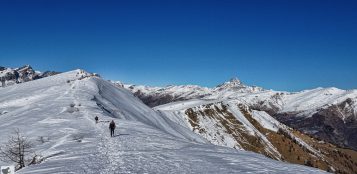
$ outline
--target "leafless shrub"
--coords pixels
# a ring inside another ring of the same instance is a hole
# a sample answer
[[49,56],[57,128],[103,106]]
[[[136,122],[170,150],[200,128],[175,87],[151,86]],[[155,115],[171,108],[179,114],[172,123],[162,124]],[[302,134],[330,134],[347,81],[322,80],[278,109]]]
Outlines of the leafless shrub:
[[[26,166],[27,165],[35,164],[41,161],[41,157],[38,155],[33,155],[32,149],[33,145],[26,137],[22,136],[22,135],[18,129],[14,130],[14,135],[10,136],[8,142],[0,146],[0,160],[6,162],[14,162],[17,164],[16,169],[18,170]],[[28,157],[31,156],[33,157]]]

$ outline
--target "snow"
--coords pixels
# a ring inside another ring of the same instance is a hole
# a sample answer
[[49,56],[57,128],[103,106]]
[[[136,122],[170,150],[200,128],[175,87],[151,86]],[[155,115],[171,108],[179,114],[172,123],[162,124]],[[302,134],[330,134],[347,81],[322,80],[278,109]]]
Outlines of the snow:
[[[237,106],[233,103],[229,104],[228,105],[229,111],[231,111],[237,119],[238,120],[243,123],[246,129],[250,131],[248,132],[253,135],[255,135],[261,138],[264,142],[266,146],[265,147],[266,150],[280,159],[281,155],[278,150],[274,147],[268,139],[268,138],[255,128],[255,126],[251,124],[247,118],[241,113]],[[253,117],[254,119],[254,116]]]
[[[158,110],[180,110],[194,106],[200,103],[209,103],[223,101],[228,101],[237,100],[251,106],[255,106],[258,105],[266,109],[271,109],[275,110],[279,113],[302,113],[297,115],[299,116],[310,117],[320,109],[343,102],[348,99],[357,100],[357,90],[344,90],[332,87],[328,88],[318,88],[296,92],[291,92],[268,90],[259,87],[246,85],[235,79],[224,83],[214,88],[207,88],[191,85],[172,86],[161,88],[163,87],[155,87],[128,85],[123,86],[134,93],[138,91],[147,96],[164,96],[169,95],[180,98],[180,100],[187,100],[183,102],[181,101],[167,104],[155,107]],[[357,103],[352,107],[357,109]],[[342,120],[347,120],[348,118],[343,117]]]
[[252,113],[252,117],[256,120],[265,128],[270,130],[274,132],[277,132],[279,128],[280,123],[268,114],[267,113],[263,111],[259,111],[253,110]]
[[[241,131],[243,131],[248,134],[252,136],[257,136],[261,138],[266,147],[266,151],[270,153],[278,159],[282,158],[280,154],[267,138],[267,137],[258,131],[255,127],[243,114],[237,106],[237,101],[223,102],[216,101],[214,102],[210,101],[196,100],[191,100],[184,102],[177,102],[160,106],[153,108],[162,113],[165,117],[169,118],[177,123],[186,123],[181,125],[185,126],[206,139],[210,142],[216,145],[229,147],[237,149],[242,149],[241,143],[245,140],[238,141],[230,134],[223,130],[216,120],[206,116],[204,118],[201,114],[203,110],[207,109],[207,104],[210,104],[210,110],[216,110],[216,107],[223,111],[222,104],[228,107],[228,111],[233,114],[236,118],[244,127]],[[205,131],[201,132],[197,129],[193,128],[186,116],[185,112],[189,107],[198,114],[199,127]],[[226,119],[224,115],[220,115],[218,111],[217,116],[222,119]],[[269,116],[269,119],[273,119],[270,121],[277,124],[279,122]],[[264,117],[265,115],[261,116]]]
[[321,107],[322,106],[328,104],[336,104],[336,103],[340,97],[344,95],[346,91],[335,88],[318,88],[311,90],[307,90],[296,94],[288,95],[287,95],[284,102],[289,104],[285,106],[284,107],[282,111],[282,112],[287,111],[292,111],[309,110]]
[[207,104],[215,102],[218,102],[218,100],[207,100],[195,99],[191,99],[193,100],[183,101],[174,102],[162,105],[153,108],[156,110],[183,110],[188,108],[192,108],[192,107],[200,105]]
[[[172,173],[324,173],[320,170],[303,166],[279,162],[251,152],[239,151],[229,148],[212,145],[202,138],[193,133],[182,125],[161,115],[145,105],[125,89],[114,87],[111,83],[80,70],[65,73],[0,89],[0,118],[0,144],[4,143],[15,128],[19,128],[34,144],[34,150],[46,158],[43,163],[30,166],[18,171],[19,174],[28,173]],[[107,123],[113,119],[117,124],[116,137],[110,138]],[[99,116],[100,122],[95,125],[94,116]],[[46,140],[44,143],[36,140],[43,136]],[[0,165],[7,165],[3,161]]]
[[[194,99],[186,101],[176,102],[159,106],[154,108],[156,110],[166,117],[169,118],[177,123],[187,123],[180,125],[193,129],[188,120],[186,120],[187,116],[185,114],[186,109],[190,108],[194,110],[198,115],[201,115],[199,111],[203,111],[209,103],[212,110],[216,107],[221,108],[220,103],[227,106],[229,112],[233,114],[238,121],[244,126],[244,130],[240,130],[253,136],[257,136],[262,140],[265,147],[265,150],[271,154],[278,159],[280,159],[281,155],[278,151],[263,133],[256,129],[256,128],[246,117],[236,105],[241,104],[242,100],[230,100],[223,102]],[[242,149],[238,142],[233,138],[231,134],[227,134],[226,132],[221,130],[219,126],[217,128],[217,122],[213,121],[208,117],[199,117],[199,127],[205,130],[203,133],[196,130],[195,133],[199,134],[210,142],[216,145],[229,147],[238,149]],[[301,145],[308,149],[314,155],[322,157],[320,153],[315,149],[298,137],[293,134],[288,127],[282,124],[274,118],[264,111],[251,110],[251,116],[263,127],[276,133],[280,129],[287,133],[293,139]],[[242,105],[248,107],[245,109],[249,109],[248,105]]]
[[11,73],[12,71],[12,69],[6,68],[5,70],[1,71],[0,72],[0,77],[2,77],[6,75],[7,73]]
[[[201,136],[213,144],[237,149],[242,149],[242,147],[235,141],[233,136],[224,131],[220,131],[221,128],[217,125],[217,122],[208,118],[205,119],[199,118],[200,122],[200,128],[204,129],[206,131],[203,133],[198,130],[193,128],[188,119],[185,115],[185,110],[175,111],[170,111],[158,110],[163,116],[172,120],[181,125],[186,127],[191,130],[195,133]],[[201,110],[205,108],[205,105],[201,105],[194,108],[194,111]],[[197,113],[200,115],[202,114]],[[211,109],[213,109],[212,106]]]

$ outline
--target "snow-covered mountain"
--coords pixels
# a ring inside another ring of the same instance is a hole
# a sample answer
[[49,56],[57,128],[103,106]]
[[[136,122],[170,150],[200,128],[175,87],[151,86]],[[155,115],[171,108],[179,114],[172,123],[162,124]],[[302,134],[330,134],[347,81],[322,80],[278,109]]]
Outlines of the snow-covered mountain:
[[25,65],[25,66],[18,68],[8,68],[0,66],[0,87],[4,87],[16,84],[34,80],[58,74],[58,72],[52,71],[39,72],[34,70],[33,69],[30,65]]
[[141,85],[135,85],[125,84],[121,82],[112,81],[114,84],[120,87],[123,87],[131,91],[134,95],[138,97],[146,104],[151,107],[159,106],[160,105],[177,101],[182,101],[191,99],[204,98],[208,99],[214,96],[217,98],[222,98],[230,94],[238,92],[242,92],[246,93],[253,92],[262,91],[263,89],[259,87],[245,85],[238,80],[238,78],[232,78],[231,80],[220,85],[214,88],[210,88],[193,85],[183,85],[177,86],[171,85],[164,87],[153,87]]
[[[177,118],[166,117],[162,112],[157,112],[144,104],[130,92],[123,88],[119,88],[95,75],[81,70],[76,70],[0,89],[0,145],[5,142],[14,129],[18,128],[34,145],[33,151],[42,157],[42,163],[26,167],[18,171],[18,173],[322,173],[321,170],[304,166],[290,164],[267,158],[262,155],[251,152],[213,145],[205,139],[193,132]],[[108,123],[111,119],[117,123],[116,136],[111,139],[109,135]],[[265,150],[271,152],[272,156],[280,156],[271,148]],[[99,124],[94,122],[94,116],[99,116]],[[7,164],[0,161],[0,165]],[[253,129],[250,133],[255,133]]]
[[192,100],[170,103],[153,108],[162,114],[161,115],[165,116],[190,129],[197,134],[203,137],[213,144],[260,153],[274,159],[286,161],[293,163],[309,165],[328,171],[334,171],[338,173],[355,173],[357,169],[355,164],[357,160],[356,155],[356,151],[339,148],[333,145],[306,135],[281,123],[266,112],[255,110],[245,103],[239,100],[214,101],[194,99]]
[[[126,88],[148,105],[152,107],[163,115],[190,129],[205,138],[213,144],[258,152],[272,158],[302,164],[311,158],[315,161],[314,165],[328,171],[327,165],[336,168],[350,168],[345,172],[352,173],[357,170],[355,163],[356,158],[350,159],[349,167],[345,167],[345,161],[336,162],[337,160],[331,155],[336,147],[326,142],[345,147],[357,149],[357,140],[356,136],[357,130],[356,112],[357,108],[357,90],[343,90],[335,88],[318,88],[294,93],[290,92],[268,90],[258,87],[245,85],[239,80],[235,78],[214,88],[207,88],[191,85],[161,87],[152,87],[121,84],[119,86]],[[300,154],[298,160],[295,154]],[[282,144],[279,140],[284,140]]]
[[335,88],[319,88],[297,92],[290,92],[267,90],[259,87],[246,85],[234,77],[233,79],[214,88],[207,88],[189,85],[183,86],[153,87],[130,85],[122,85],[133,93],[149,106],[153,107],[169,103],[180,101],[186,101],[199,99],[202,103],[222,101],[238,101],[247,105],[249,108],[260,111],[264,111],[279,121],[310,135],[341,146],[357,149],[357,138],[355,138],[357,131],[357,90],[343,90]]

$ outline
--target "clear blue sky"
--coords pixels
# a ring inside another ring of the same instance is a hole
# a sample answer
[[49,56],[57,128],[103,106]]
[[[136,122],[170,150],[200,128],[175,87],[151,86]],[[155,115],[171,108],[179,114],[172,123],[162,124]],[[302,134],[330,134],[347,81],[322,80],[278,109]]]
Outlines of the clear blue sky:
[[235,76],[248,84],[261,86],[270,89],[294,91],[310,88],[335,86],[344,89],[357,88],[357,1],[305,0],[256,0],[178,1],[172,0],[162,1],[150,0],[138,1],[133,0],[115,1],[33,0],[29,1],[0,0],[0,66],[17,67],[26,64],[32,65],[35,69],[64,71],[80,68],[101,74],[104,78],[139,84],[157,85],[178,84],[195,84],[212,87]]

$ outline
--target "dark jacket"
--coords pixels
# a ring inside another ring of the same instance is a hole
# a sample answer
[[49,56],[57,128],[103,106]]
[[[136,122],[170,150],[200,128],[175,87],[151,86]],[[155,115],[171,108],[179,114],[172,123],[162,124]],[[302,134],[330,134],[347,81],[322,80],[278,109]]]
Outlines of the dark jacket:
[[109,126],[110,129],[115,129],[116,125],[115,125],[114,121],[112,121]]

